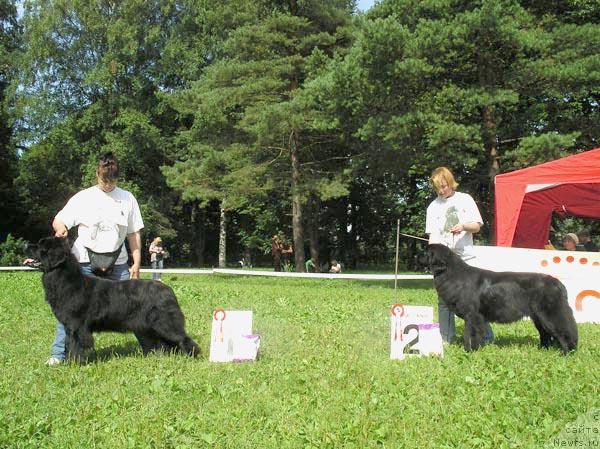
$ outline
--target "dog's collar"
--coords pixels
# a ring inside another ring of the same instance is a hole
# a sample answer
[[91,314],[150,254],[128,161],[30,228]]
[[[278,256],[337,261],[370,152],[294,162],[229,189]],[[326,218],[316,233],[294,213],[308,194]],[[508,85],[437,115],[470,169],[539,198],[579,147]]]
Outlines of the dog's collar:
[[447,271],[447,267],[437,267],[439,268],[434,268],[430,271],[432,271],[433,276],[437,276],[443,274]]

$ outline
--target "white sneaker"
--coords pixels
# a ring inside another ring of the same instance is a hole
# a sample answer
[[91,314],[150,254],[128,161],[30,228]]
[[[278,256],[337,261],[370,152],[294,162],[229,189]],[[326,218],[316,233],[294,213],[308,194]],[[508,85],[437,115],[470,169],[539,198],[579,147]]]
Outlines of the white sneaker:
[[50,357],[46,362],[45,364],[48,366],[54,366],[59,365],[63,363],[63,360],[59,359],[55,357]]

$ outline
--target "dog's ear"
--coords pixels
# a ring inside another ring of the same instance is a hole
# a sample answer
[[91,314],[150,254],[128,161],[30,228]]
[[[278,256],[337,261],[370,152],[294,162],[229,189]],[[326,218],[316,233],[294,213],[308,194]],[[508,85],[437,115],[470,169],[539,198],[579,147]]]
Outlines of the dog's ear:
[[40,240],[38,243],[40,260],[45,270],[48,271],[57,267],[66,261],[69,254],[69,249],[65,239],[57,237],[49,237]]
[[428,258],[429,266],[431,271],[434,275],[439,274],[446,271],[447,265],[447,256],[446,252],[447,248],[445,246],[438,244],[430,244],[428,247]]

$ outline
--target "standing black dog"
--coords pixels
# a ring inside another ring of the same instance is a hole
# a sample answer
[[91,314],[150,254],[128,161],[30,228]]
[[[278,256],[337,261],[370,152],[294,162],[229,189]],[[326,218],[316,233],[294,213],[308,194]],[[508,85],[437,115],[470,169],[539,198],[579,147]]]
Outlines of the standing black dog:
[[468,351],[478,349],[483,340],[485,332],[485,321],[507,323],[518,320],[525,316],[530,316],[540,335],[540,345],[546,348],[556,341],[565,354],[577,347],[578,333],[572,310],[568,305],[566,289],[560,281],[548,275],[536,273],[495,272],[470,266],[443,244],[431,244],[428,250],[429,263],[434,279],[434,284],[440,298],[447,304],[450,309],[465,321],[464,342],[464,349]]
[[83,275],[78,262],[71,253],[66,238],[48,237],[40,240],[37,245],[30,245],[26,251],[28,257],[39,261],[39,266],[44,273],[42,278],[46,299],[57,319],[64,324],[68,332],[69,357],[82,362],[86,349],[93,349],[94,342],[92,333],[102,331],[133,332],[137,338],[145,355],[151,350],[173,350],[195,356],[200,355],[200,348],[185,332],[184,316],[171,288],[159,282],[147,280],[114,281]]

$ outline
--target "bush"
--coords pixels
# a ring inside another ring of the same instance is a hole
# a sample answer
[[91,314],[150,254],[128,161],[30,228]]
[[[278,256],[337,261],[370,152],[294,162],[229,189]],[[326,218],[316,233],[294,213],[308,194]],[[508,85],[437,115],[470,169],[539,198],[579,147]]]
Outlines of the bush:
[[0,266],[20,266],[25,259],[24,249],[26,242],[20,238],[16,239],[10,234],[8,234],[6,241],[0,244]]

